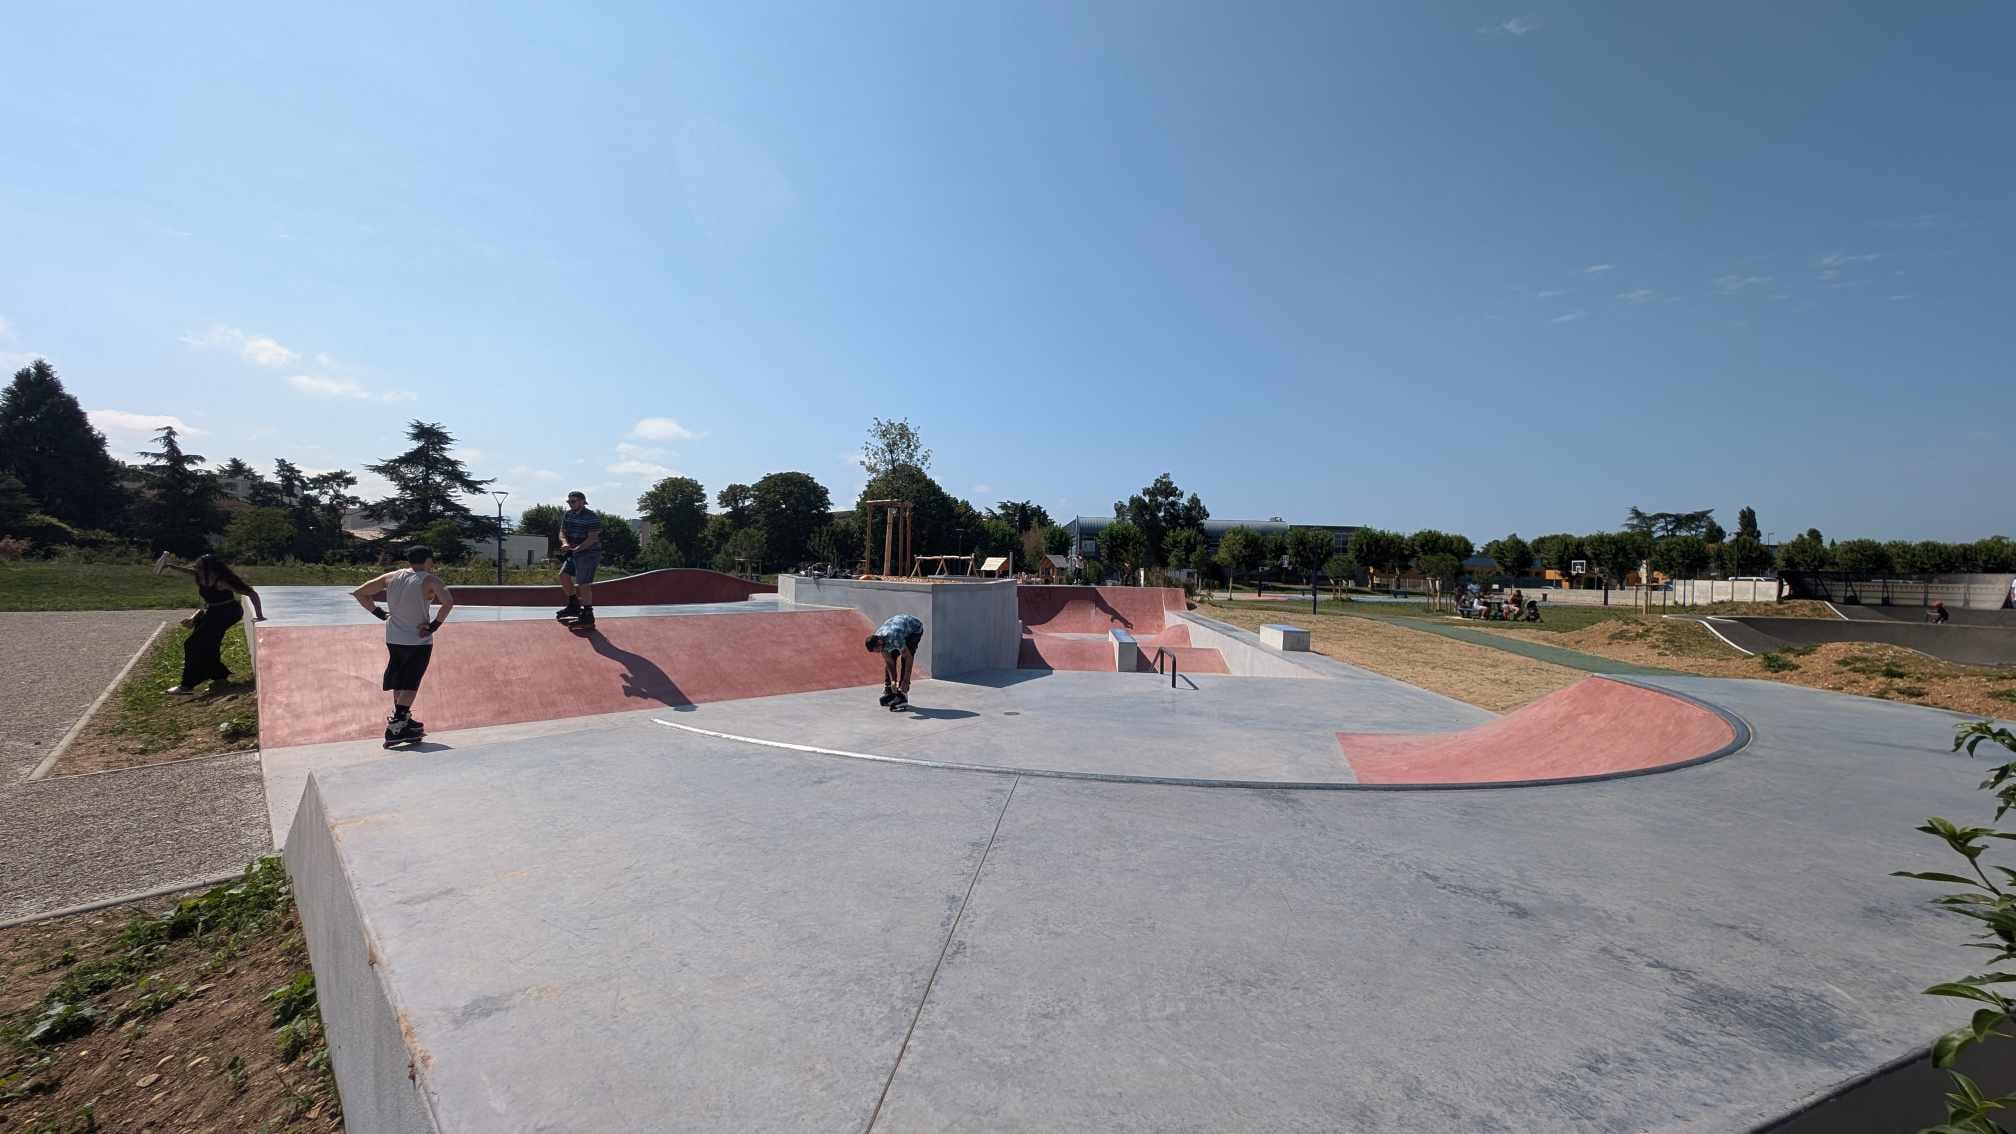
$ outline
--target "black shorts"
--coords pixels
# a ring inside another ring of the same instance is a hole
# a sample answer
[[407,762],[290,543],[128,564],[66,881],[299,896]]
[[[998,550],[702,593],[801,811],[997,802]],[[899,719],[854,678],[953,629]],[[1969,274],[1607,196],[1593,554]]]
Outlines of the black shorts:
[[384,674],[382,688],[386,691],[417,691],[430,662],[432,648],[431,644],[414,646],[387,643],[388,661]]

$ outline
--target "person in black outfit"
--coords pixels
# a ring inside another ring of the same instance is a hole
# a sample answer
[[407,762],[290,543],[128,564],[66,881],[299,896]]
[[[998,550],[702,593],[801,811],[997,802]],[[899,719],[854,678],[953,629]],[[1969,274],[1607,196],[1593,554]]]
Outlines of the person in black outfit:
[[212,554],[203,554],[190,567],[168,562],[168,555],[165,551],[157,563],[158,568],[178,571],[193,576],[205,606],[180,624],[192,630],[184,644],[184,664],[180,682],[165,691],[172,695],[192,695],[204,681],[227,682],[232,675],[221,659],[221,643],[225,633],[243,619],[238,595],[251,599],[257,621],[265,619],[259,595],[220,558]]

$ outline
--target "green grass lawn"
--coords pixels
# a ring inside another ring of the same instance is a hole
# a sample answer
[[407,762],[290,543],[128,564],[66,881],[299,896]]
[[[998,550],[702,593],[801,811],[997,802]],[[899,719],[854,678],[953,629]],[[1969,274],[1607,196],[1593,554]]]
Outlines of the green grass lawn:
[[[57,561],[19,561],[0,564],[0,611],[45,611],[194,608],[198,601],[192,579],[172,571],[156,577],[148,564],[88,564]],[[245,566],[239,572],[253,587],[289,585],[357,585],[378,575],[378,569],[362,565]],[[495,567],[487,564],[442,568],[442,577],[451,584],[492,583],[495,579]],[[551,584],[558,567],[545,565],[536,567],[506,567],[506,584]]]
[[126,751],[146,756],[192,749],[218,752],[254,747],[258,733],[253,671],[246,640],[247,626],[244,622],[225,633],[220,656],[234,676],[226,689],[191,697],[168,696],[164,691],[180,681],[183,659],[183,643],[190,632],[172,624],[158,637],[148,656],[117,692],[114,710],[94,722],[92,731],[102,731]]

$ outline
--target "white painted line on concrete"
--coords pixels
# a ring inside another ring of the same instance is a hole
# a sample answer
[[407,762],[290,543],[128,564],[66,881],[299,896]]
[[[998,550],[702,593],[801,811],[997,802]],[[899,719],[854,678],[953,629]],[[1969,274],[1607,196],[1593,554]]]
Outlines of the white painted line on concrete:
[[130,673],[141,657],[149,650],[168,623],[163,620],[79,719],[59,740],[49,753],[29,774],[27,779],[33,781],[45,778],[81,732]]
[[1822,602],[1834,615],[1837,619],[1845,621],[1851,620],[1830,601]]

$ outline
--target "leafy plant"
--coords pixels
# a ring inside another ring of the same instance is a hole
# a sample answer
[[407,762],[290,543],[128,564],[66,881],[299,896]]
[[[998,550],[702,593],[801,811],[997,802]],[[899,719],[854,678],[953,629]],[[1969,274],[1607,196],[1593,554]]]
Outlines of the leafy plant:
[[[1971,944],[1992,954],[1987,971],[1926,987],[1925,994],[1978,1002],[1968,1023],[1941,1036],[1932,1048],[1933,1066],[1947,1070],[1957,1089],[1946,1095],[1947,1121],[1920,1134],[2007,1134],[2007,1129],[1996,1121],[1993,1113],[2016,1104],[2016,1094],[1987,1098],[1969,1077],[1951,1067],[1963,1051],[1992,1037],[2006,1037],[2016,1001],[1994,987],[2016,980],[2016,972],[2005,967],[2016,961],[2016,870],[2000,866],[1983,866],[1981,859],[1994,839],[2016,839],[2016,833],[1989,826],[1962,827],[1936,815],[1917,829],[1938,838],[1965,861],[1968,874],[1933,871],[1898,871],[1893,874],[1962,888],[1936,900],[1935,904],[1980,924],[1980,940]],[[1983,741],[1996,743],[2016,755],[2016,734],[1983,720],[1958,727],[1953,750],[1965,747],[1971,757]],[[1996,792],[1997,805],[1994,819],[1998,824],[2016,804],[2016,758],[1993,769],[1979,787]]]
[[1801,669],[1799,665],[1776,652],[1767,652],[1760,655],[1758,659],[1765,670],[1772,672],[1786,672]]

